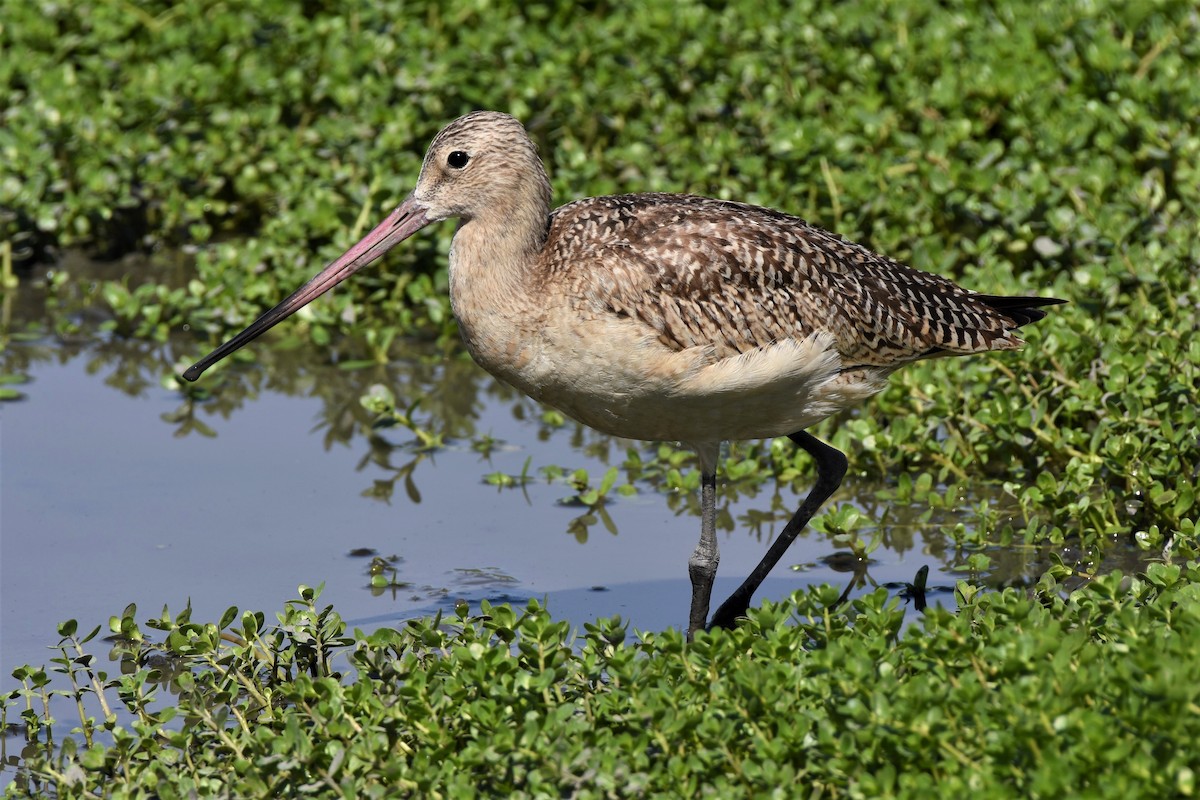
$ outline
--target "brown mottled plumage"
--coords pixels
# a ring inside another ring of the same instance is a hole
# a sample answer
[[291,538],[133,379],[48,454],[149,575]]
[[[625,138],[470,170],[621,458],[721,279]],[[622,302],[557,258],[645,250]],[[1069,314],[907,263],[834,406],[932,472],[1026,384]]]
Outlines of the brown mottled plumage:
[[682,441],[697,449],[703,479],[701,540],[689,564],[694,589],[688,635],[705,625],[718,556],[715,535],[715,470],[721,440],[788,435],[815,457],[818,483],[754,572],[713,617],[711,625],[730,625],[746,608],[752,593],[807,521],[839,484],[846,457],[803,432],[805,428],[880,391],[893,370],[921,358],[1014,349],[1022,344],[1013,329],[1045,316],[1040,307],[1060,302],[1050,298],[989,296],[971,292],[942,277],[912,269],[787,214],[764,208],[688,195],[642,194],[581,199],[550,212],[550,184],[532,141],[516,118],[495,112],[474,112],[447,125],[430,144],[415,190],[383,223],[306,285],[184,374],[189,380],[429,223],[453,217],[461,219],[450,253],[450,298],[468,350],[484,368],[530,395],[601,431],[627,438]]

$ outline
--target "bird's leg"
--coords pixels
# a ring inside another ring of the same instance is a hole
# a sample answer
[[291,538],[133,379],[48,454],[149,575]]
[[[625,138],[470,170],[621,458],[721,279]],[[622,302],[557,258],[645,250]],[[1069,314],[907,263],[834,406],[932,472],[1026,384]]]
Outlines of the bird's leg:
[[689,561],[689,574],[692,585],[692,596],[687,638],[691,640],[696,631],[704,629],[707,621],[713,583],[719,561],[719,551],[715,533],[716,501],[716,473],[702,468],[701,483],[702,526],[700,539]]
[[798,445],[808,452],[815,460],[817,471],[816,481],[810,492],[787,525],[749,576],[745,580],[715,612],[707,627],[731,628],[738,617],[744,616],[753,594],[811,518],[839,486],[849,464],[844,454],[807,433],[802,431],[788,436]]

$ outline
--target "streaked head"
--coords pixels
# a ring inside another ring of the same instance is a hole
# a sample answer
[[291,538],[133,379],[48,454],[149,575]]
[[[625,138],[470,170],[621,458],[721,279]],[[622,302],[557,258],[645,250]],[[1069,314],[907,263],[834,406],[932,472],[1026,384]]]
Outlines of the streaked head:
[[536,204],[549,207],[550,186],[536,149],[520,121],[509,115],[497,112],[479,111],[461,117],[446,126],[432,141],[425,156],[420,176],[411,196],[426,209],[430,219],[459,218],[469,220],[487,213],[509,214],[514,206],[527,204],[531,193]]

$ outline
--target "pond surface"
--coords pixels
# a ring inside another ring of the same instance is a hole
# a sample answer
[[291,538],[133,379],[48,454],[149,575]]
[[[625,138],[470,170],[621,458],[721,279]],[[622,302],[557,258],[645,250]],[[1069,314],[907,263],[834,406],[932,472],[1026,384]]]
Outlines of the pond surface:
[[[228,363],[203,378],[209,397],[192,401],[165,380],[206,349],[184,334],[166,345],[124,340],[97,331],[95,311],[76,308],[69,323],[45,319],[44,272],[31,277],[5,302],[0,374],[24,374],[23,399],[0,404],[0,598],[0,692],[16,688],[11,670],[25,663],[48,666],[57,623],[73,617],[84,632],[136,602],[139,621],[192,604],[194,621],[215,621],[229,605],[275,613],[303,584],[325,584],[322,602],[332,603],[353,628],[395,625],[412,616],[452,608],[455,601],[545,599],[552,613],[575,624],[619,614],[640,630],[685,625],[690,591],[686,564],[699,532],[698,498],[638,480],[636,495],[614,495],[600,513],[562,503],[577,492],[564,481],[545,479],[540,467],[586,468],[596,483],[610,465],[621,466],[630,447],[649,458],[655,445],[613,440],[572,423],[555,427],[543,421],[540,407],[492,380],[452,345],[406,343],[388,366],[349,370],[322,361],[312,346],[272,347],[279,335],[252,345],[258,363]],[[859,591],[911,581],[921,566],[930,567],[931,601],[947,603],[965,557],[943,533],[956,519],[916,525],[921,508],[891,508]],[[722,598],[750,571],[808,489],[773,484],[721,486],[720,571],[713,599]],[[756,597],[779,599],[812,583],[850,584],[848,550],[811,529],[803,534]],[[445,446],[428,453],[405,427],[376,429],[359,399],[376,383],[393,390],[401,406],[420,397],[414,419],[444,437]],[[1035,581],[1047,557],[1024,547],[992,552],[992,571],[978,578],[991,586]],[[873,521],[884,516],[873,487],[848,478],[834,500],[857,505]],[[398,587],[371,589],[368,557],[350,555],[360,549],[391,559]],[[527,466],[532,481],[500,490],[485,480],[492,473],[520,475]],[[74,261],[72,270],[118,270]]]

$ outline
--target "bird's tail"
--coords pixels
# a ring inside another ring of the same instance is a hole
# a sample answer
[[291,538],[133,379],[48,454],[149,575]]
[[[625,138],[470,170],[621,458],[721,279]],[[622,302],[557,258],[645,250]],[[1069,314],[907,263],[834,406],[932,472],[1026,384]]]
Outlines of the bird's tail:
[[1055,298],[1011,296],[975,295],[975,299],[1000,312],[1014,322],[1014,327],[1020,327],[1040,320],[1046,316],[1047,312],[1042,307],[1066,303],[1067,301]]

